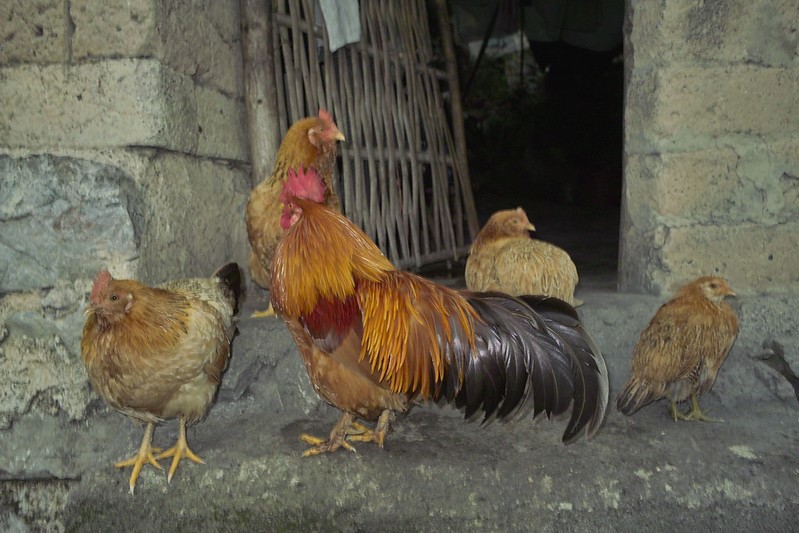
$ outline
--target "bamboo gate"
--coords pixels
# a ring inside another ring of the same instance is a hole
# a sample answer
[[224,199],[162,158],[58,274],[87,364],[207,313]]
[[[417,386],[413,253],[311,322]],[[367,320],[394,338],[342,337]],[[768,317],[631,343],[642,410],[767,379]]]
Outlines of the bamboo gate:
[[456,259],[464,255],[479,228],[467,167],[457,74],[445,0],[434,1],[442,34],[445,71],[434,66],[443,62],[433,54],[426,0],[360,0],[361,40],[330,53],[327,30],[315,0],[276,0],[265,21],[270,26],[265,33],[273,48],[266,53],[274,66],[274,112],[266,112],[278,120],[279,138],[296,119],[316,114],[321,106],[329,110],[348,140],[340,146],[340,163],[336,182],[345,215],[359,225],[399,268],[417,267],[436,261]]

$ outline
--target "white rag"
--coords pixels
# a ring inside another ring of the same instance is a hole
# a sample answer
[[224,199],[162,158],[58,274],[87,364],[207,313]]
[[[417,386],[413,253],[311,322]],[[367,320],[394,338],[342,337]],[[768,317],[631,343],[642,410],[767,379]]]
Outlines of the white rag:
[[330,51],[334,52],[345,45],[359,41],[361,32],[359,5],[359,0],[319,0],[319,2],[326,26],[329,40]]

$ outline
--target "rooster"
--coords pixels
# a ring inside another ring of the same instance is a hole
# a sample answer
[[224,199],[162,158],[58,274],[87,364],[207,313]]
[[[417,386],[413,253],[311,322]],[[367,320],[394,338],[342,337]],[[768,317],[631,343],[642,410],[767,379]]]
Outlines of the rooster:
[[[323,399],[344,412],[327,439],[304,435],[300,438],[312,445],[304,456],[352,448],[348,441],[371,441],[382,447],[394,412],[406,411],[415,399],[448,401],[463,409],[467,418],[481,410],[485,421],[493,416],[507,420],[532,408],[534,415],[564,413],[573,402],[571,418],[563,435],[564,443],[573,440],[585,427],[588,437],[595,433],[603,419],[608,397],[608,377],[603,357],[569,305],[554,298],[524,296],[517,298],[501,293],[456,292],[415,275],[396,270],[379,249],[353,222],[323,204],[325,186],[314,170],[290,172],[281,197],[285,207],[280,224],[287,232],[277,248],[272,269],[272,305],[292,333],[313,385]],[[374,430],[365,429],[355,418],[378,422]]]
[[[231,263],[219,269],[211,278],[178,280],[153,288],[132,280],[115,280],[106,269],[101,271],[94,281],[87,308],[81,343],[81,354],[91,385],[104,401],[119,412],[146,424],[144,436],[137,454],[114,465],[119,468],[133,466],[129,487],[132,495],[141,469],[146,462],[161,470],[159,459],[174,457],[167,477],[170,482],[183,456],[199,464],[204,462],[189,449],[186,438],[186,425],[201,419],[206,413],[218,387],[227,362],[235,329],[233,318],[239,298],[240,276],[238,265]],[[151,446],[154,426],[163,420],[176,417],[180,420],[178,441],[174,446],[154,457],[159,450]]]
[[[270,271],[276,245],[283,234],[279,221],[283,208],[279,200],[284,181],[288,170],[303,167],[314,166],[326,184],[325,204],[336,210],[340,210],[339,201],[332,185],[334,168],[336,157],[336,141],[344,141],[344,137],[335,124],[330,113],[322,109],[316,117],[310,117],[297,121],[290,127],[281,143],[276,158],[275,168],[271,176],[263,181],[251,192],[246,207],[245,217],[251,250],[248,265],[251,277],[261,287],[270,289]],[[270,306],[267,310],[254,313],[255,318],[274,315]]]
[[547,295],[561,299],[573,306],[583,303],[574,299],[574,291],[578,281],[577,269],[567,252],[552,244],[531,238],[528,232],[535,230],[523,209],[519,208],[495,212],[480,232],[472,245],[465,269],[465,279],[468,289],[478,291],[496,290],[514,295],[531,294]]
[[[630,415],[651,402],[665,398],[671,400],[670,413],[674,420],[713,420],[700,411],[697,397],[709,391],[714,384],[720,368],[726,359],[737,337],[739,324],[736,314],[724,298],[735,294],[725,279],[715,276],[704,276],[679,289],[674,298],[660,307],[648,325],[642,332],[633,352],[631,377],[620,392],[616,400],[616,408],[625,415]],[[678,411],[677,404],[689,398],[693,401],[691,409],[685,413]]]

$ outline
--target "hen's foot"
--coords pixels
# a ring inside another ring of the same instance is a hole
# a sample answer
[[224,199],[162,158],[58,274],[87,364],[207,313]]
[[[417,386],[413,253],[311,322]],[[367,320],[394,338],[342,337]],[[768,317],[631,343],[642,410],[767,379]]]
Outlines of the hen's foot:
[[676,402],[672,402],[670,413],[675,421],[681,420],[688,421],[724,422],[723,420],[710,417],[704,414],[699,407],[696,395],[691,395],[692,403],[692,408],[686,412],[681,412],[677,409]]
[[169,457],[173,457],[173,459],[168,474],[168,482],[170,482],[182,458],[184,457],[198,464],[206,464],[203,460],[192,452],[187,443],[186,434],[186,426],[185,417],[180,418],[179,436],[175,445],[159,454],[155,459],[163,459]]
[[152,454],[159,452],[160,448],[153,448],[151,444],[154,427],[154,423],[148,423],[139,449],[138,453],[132,457],[114,464],[115,468],[124,468],[130,466],[134,466],[129,481],[129,485],[130,493],[133,494],[138,477],[144,464],[148,463],[158,469],[162,469],[161,465],[157,462],[157,458]]
[[252,318],[263,318],[276,316],[276,312],[270,303],[268,308],[262,311],[258,311],[254,312],[249,316]]

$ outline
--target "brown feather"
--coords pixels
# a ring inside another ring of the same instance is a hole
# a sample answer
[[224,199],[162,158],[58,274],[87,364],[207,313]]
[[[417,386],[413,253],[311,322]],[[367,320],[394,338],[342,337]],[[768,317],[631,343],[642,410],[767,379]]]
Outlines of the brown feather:
[[236,304],[230,293],[223,290],[217,278],[176,281],[159,287],[148,287],[134,280],[110,280],[98,292],[94,301],[89,305],[81,343],[81,354],[92,386],[109,405],[129,416],[151,422],[182,415],[190,422],[202,417],[210,404],[226,364],[234,328],[232,315]]
[[531,238],[528,232],[534,229],[522,208],[498,211],[492,215],[473,243],[466,265],[465,276],[466,285],[470,290],[503,292],[516,296],[529,294],[553,296],[575,306],[574,291],[579,280],[577,270],[567,252],[552,244]]
[[678,403],[692,396],[704,394],[712,388],[720,368],[730,352],[739,331],[738,319],[732,308],[722,298],[734,294],[724,278],[706,276],[698,279],[680,289],[672,300],[661,306],[646,328],[642,332],[633,352],[632,365],[632,376],[617,398],[616,407],[625,414],[631,414],[650,402],[665,398]]
[[289,169],[296,169],[313,167],[323,179],[327,193],[325,204],[337,211],[341,208],[333,186],[333,176],[336,157],[336,141],[344,139],[327,112],[315,117],[309,117],[296,122],[289,128],[278,150],[274,172],[254,188],[248,199],[245,215],[251,251],[248,261],[248,265],[252,279],[260,286],[269,289],[271,274],[270,269],[277,243],[283,234],[279,221],[283,208],[279,198]]

